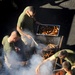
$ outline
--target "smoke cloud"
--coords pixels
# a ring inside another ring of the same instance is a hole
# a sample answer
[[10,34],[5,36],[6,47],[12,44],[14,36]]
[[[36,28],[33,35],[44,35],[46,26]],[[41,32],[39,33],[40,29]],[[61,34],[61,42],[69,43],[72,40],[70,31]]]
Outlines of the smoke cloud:
[[[16,52],[12,51],[10,55],[7,56],[9,61],[11,65],[11,68],[8,68],[4,63],[4,67],[0,70],[0,72],[1,70],[0,75],[36,75],[36,72],[35,71],[37,66],[43,61],[43,57],[41,56],[42,52],[42,49],[47,46],[41,43],[39,43],[38,44],[38,46],[35,46],[36,47],[36,54],[33,54],[31,58],[28,60],[26,65],[24,66],[23,66],[20,64],[18,64],[18,61],[23,60],[21,58]],[[52,66],[52,62],[50,61],[48,61],[40,67],[40,75],[52,75],[52,70],[53,70]],[[30,47],[28,47],[30,46],[33,47],[34,47],[34,44],[38,43],[36,42],[35,40],[34,42],[34,38],[35,38],[33,34],[27,31],[24,32],[26,32],[33,37],[32,38],[31,40],[30,40],[25,37],[23,37],[23,38],[27,39],[23,41],[27,42],[27,46],[28,44],[29,46],[27,47],[25,46],[26,47],[21,48],[24,50],[21,51],[25,50],[23,49],[24,48],[27,50],[25,51],[30,50],[31,50]],[[26,45],[26,43],[24,44]]]
[[52,69],[53,70],[52,62],[51,61],[47,61],[47,62],[43,64],[40,68],[39,75],[52,75],[53,73]]
[[[14,64],[19,62],[17,61],[20,60],[19,56],[14,52],[12,52],[10,56],[9,61],[12,61],[10,62],[13,67],[14,68],[8,69],[8,71],[7,71],[4,69],[0,70],[0,72],[1,70],[0,75],[7,75],[5,74],[9,71],[11,73],[8,75],[31,75],[29,74],[33,75],[37,75],[36,74],[35,70],[38,65],[43,61],[43,57],[42,57],[38,54],[34,54],[30,60],[29,60],[27,65],[25,66],[21,66]],[[52,75],[52,62],[49,61],[47,62],[40,67],[40,75]]]

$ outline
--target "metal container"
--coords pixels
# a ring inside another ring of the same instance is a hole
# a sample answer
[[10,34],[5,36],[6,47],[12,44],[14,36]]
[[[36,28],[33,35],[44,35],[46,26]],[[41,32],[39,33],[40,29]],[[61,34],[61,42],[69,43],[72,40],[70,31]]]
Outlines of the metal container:
[[40,35],[51,36],[58,36],[59,34],[60,29],[60,25],[48,24],[40,24],[42,25],[38,25],[36,35]]

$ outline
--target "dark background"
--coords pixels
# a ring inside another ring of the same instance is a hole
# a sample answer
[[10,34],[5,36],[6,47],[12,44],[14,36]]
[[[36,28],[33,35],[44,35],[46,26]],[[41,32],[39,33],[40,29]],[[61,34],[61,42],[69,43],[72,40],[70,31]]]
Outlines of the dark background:
[[[75,21],[74,18],[75,13],[75,9],[73,8],[74,9],[70,8],[72,9],[68,8],[73,4],[70,5],[67,6],[69,7],[65,7],[66,5],[65,1],[66,2],[70,1],[70,0],[62,0],[64,1],[59,0],[2,0],[1,2],[0,0],[0,44],[1,48],[2,46],[1,42],[3,37],[7,34],[8,34],[15,28],[16,28],[17,21],[18,17],[25,7],[29,5],[35,6],[36,10],[36,14],[35,16],[38,21],[44,24],[53,24],[60,25],[60,29],[59,36],[62,36],[63,34],[64,37],[62,45],[62,48],[66,48],[73,49],[74,51],[75,47],[75,37],[74,32],[75,34],[75,29],[74,29],[75,27],[75,23],[74,25]],[[46,4],[50,4],[51,6],[47,5],[43,7],[45,8],[40,8],[40,6],[42,6]],[[60,6],[61,3],[64,3],[64,6]],[[57,3],[54,2],[57,1],[61,1]],[[57,6],[61,8],[62,9],[58,9]],[[14,2],[16,5],[16,7],[13,3],[13,2],[14,1]],[[54,8],[50,7],[53,6],[56,8]],[[74,6],[75,4],[73,2]],[[71,0],[74,1],[75,2],[74,0]]]

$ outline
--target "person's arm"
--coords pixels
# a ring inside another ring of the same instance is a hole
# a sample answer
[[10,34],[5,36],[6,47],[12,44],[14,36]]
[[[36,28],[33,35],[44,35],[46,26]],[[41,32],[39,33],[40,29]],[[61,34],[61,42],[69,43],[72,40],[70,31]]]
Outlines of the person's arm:
[[17,30],[20,34],[21,35],[25,35],[25,34],[21,28],[21,26],[20,28],[17,24]]
[[37,66],[36,70],[36,74],[40,73],[39,72],[40,67],[46,62],[49,61],[47,60],[54,61],[56,59],[54,55],[52,55],[52,56],[43,61],[42,63]]
[[25,14],[23,13],[21,13],[18,19],[17,26],[16,28],[19,33],[21,36],[25,36],[29,38],[30,38],[30,35],[29,35],[23,31],[22,26],[22,22],[23,22],[25,18],[24,19]]
[[74,69],[75,67],[75,66],[72,66],[71,69]]
[[30,35],[24,32],[23,31],[19,26],[17,26],[17,30],[20,34],[21,36],[25,36],[29,38],[30,40],[31,36]]
[[33,18],[35,22],[35,24],[39,25],[43,24],[41,23],[39,21],[38,22],[34,16]]
[[40,25],[43,24],[38,21],[34,22],[38,25]]

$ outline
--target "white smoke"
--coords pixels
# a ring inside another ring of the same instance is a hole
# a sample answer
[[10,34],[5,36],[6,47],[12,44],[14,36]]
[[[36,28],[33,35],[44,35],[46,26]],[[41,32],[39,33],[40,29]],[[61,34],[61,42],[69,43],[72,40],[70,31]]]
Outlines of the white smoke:
[[37,54],[41,54],[39,55],[43,56],[43,49],[47,46],[45,44],[39,43],[38,42],[38,47],[37,45],[36,50]]
[[[15,70],[17,71],[13,74],[15,75],[36,75],[36,74],[35,70],[38,65],[43,61],[43,59],[40,55],[36,54],[35,55],[34,54],[30,60],[30,63],[28,67],[20,67],[20,69],[19,70]],[[52,63],[49,61],[47,62],[43,65],[40,67],[40,75],[52,75]]]
[[21,38],[25,45],[27,45],[31,47],[35,46],[37,44],[35,40],[34,41],[35,36],[29,31],[28,30],[24,30],[24,31],[26,34],[31,36],[30,40],[29,38],[25,36],[21,36]]
[[20,56],[14,51],[11,51],[11,53],[6,55],[7,56],[3,56],[7,58],[6,59],[8,60],[8,63],[10,63],[12,67],[17,68],[19,66],[17,65],[21,65],[17,62],[21,60]]
[[43,64],[40,68],[39,74],[42,75],[53,75],[53,71],[51,70],[53,70],[53,66],[51,61],[47,61],[47,62]]
[[[18,72],[15,73],[18,73],[14,75],[26,75],[24,74],[29,75],[31,74],[32,75],[36,75],[35,70],[39,63],[40,64],[43,60],[43,59],[40,55],[36,54],[35,55],[34,54],[30,60],[30,64],[26,67],[21,67]],[[20,72],[20,73],[19,74],[19,72]]]
[[[30,60],[28,62],[29,64],[25,66],[21,66],[14,64],[19,62],[16,60],[20,60],[18,55],[14,52],[12,52],[10,56],[10,59],[9,60],[11,64],[13,67],[14,68],[9,69],[11,68],[8,69],[10,73],[9,75],[36,75],[36,74],[35,70],[38,65],[43,61],[43,57],[42,57],[38,54],[34,54]],[[40,67],[40,75],[52,75],[52,63],[49,61],[47,62]],[[0,75],[6,75],[6,72],[8,71],[2,70],[3,71]]]
[[[19,60],[20,62],[21,58],[16,52],[12,51],[10,55],[7,56],[12,67],[7,69],[7,70],[8,71],[3,70],[3,71],[0,75],[2,75],[2,74],[5,75],[6,75],[6,73],[7,71],[10,72],[10,75],[36,75],[36,72],[35,71],[37,66],[43,61],[43,57],[41,56],[42,50],[46,45],[40,43],[39,42],[37,47],[36,45],[37,54],[33,54],[33,55],[30,60],[26,61],[29,63],[25,66],[23,66],[19,64],[18,63]],[[49,61],[47,62],[40,67],[40,75],[52,75],[52,62]],[[27,42],[27,45],[31,46],[30,45],[34,46],[35,42],[37,43],[37,42],[33,40],[34,38],[34,35],[31,33],[27,31],[24,32],[26,32],[30,35],[32,36],[33,39],[32,38],[31,40],[25,37],[23,37],[23,38],[27,39],[23,41]],[[26,49],[28,47],[24,48]],[[7,68],[5,65],[4,66]],[[25,43],[25,45],[26,45],[26,44]],[[29,49],[29,50],[30,50],[31,49]],[[4,73],[5,74],[3,74],[3,73]],[[27,50],[28,50],[28,49],[27,49]]]
[[[36,54],[33,55],[32,58],[28,62],[29,64],[26,66],[23,67],[23,66],[15,65],[15,63],[18,63],[15,61],[13,61],[20,58],[17,58],[17,55],[16,56],[14,52],[12,53],[13,56],[10,56],[11,59],[8,60],[12,62],[11,64],[14,67],[8,71],[10,71],[10,75],[13,75],[14,74],[14,75],[25,75],[26,74],[26,75],[30,75],[31,74],[31,75],[36,75],[35,70],[39,63],[40,64],[43,61],[43,58],[40,55]],[[13,59],[13,57],[16,57]],[[15,65],[15,68],[14,65]],[[11,60],[12,60],[12,61]],[[15,62],[15,63],[14,63]]]

